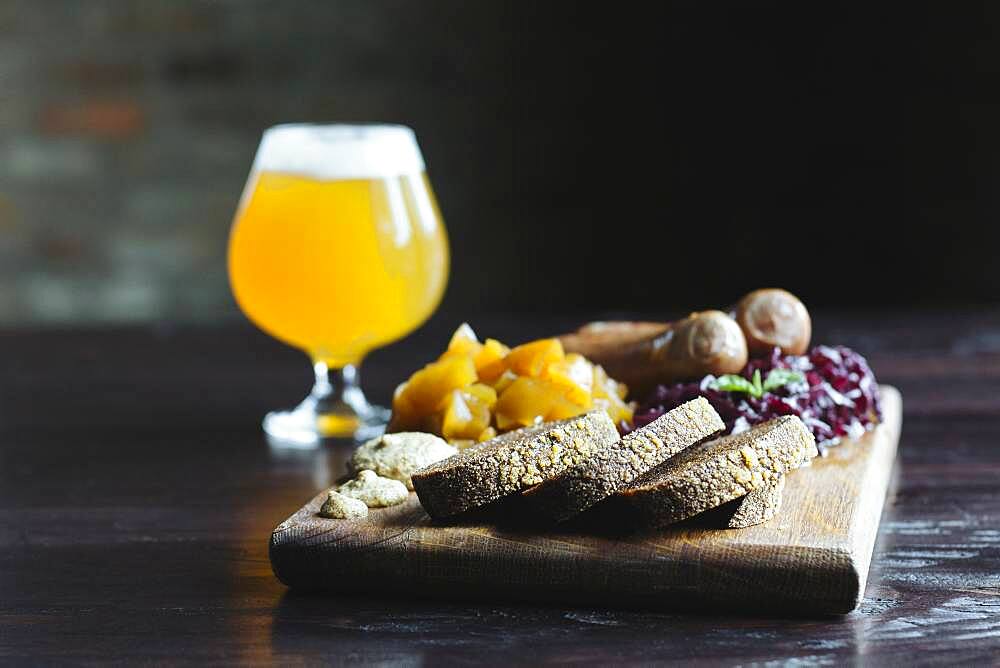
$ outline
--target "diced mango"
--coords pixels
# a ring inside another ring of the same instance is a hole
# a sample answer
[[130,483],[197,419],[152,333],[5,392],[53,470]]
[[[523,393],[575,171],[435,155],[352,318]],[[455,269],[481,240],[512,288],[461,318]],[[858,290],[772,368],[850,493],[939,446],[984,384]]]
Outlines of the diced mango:
[[475,383],[461,390],[463,393],[474,398],[484,405],[489,409],[493,409],[497,400],[497,391],[493,388],[487,385],[480,383]]
[[495,409],[497,428],[502,431],[532,424],[539,421],[561,419],[581,414],[587,410],[587,406],[574,403],[567,398],[558,387],[546,380],[527,377],[520,377],[500,394]]
[[622,421],[631,421],[634,412],[632,405],[625,402],[616,396],[611,397],[604,397],[594,398],[593,403],[593,408],[604,410],[616,424]]
[[474,331],[468,323],[462,323],[456,330],[449,342],[448,350],[466,352],[474,355],[479,350],[480,344],[477,336]]
[[467,323],[462,323],[456,330],[450,340],[446,351],[441,355],[439,359],[444,359],[457,356],[464,356],[475,357],[479,352],[483,346],[479,341],[475,333]]
[[467,356],[453,356],[431,363],[412,375],[401,395],[402,400],[409,402],[416,411],[425,414],[442,409],[445,401],[453,390],[462,388],[476,381],[476,372],[471,358]]
[[495,416],[495,422],[498,430],[504,432],[520,428],[525,425],[518,420],[513,418],[508,418],[505,414],[497,413]]
[[442,413],[442,436],[449,439],[456,438],[462,438],[465,427],[474,419],[470,408],[459,390],[453,390],[449,396],[446,407]]
[[412,408],[412,406],[406,398],[405,395],[409,382],[410,381],[405,381],[399,384],[394,390],[392,402],[393,410],[397,410],[397,406],[404,408]]
[[602,397],[607,396],[609,378],[601,365],[595,364],[592,369],[593,375],[593,393],[595,397]]
[[525,376],[538,378],[549,364],[563,360],[565,356],[561,342],[556,338],[533,341],[513,348],[505,358],[505,363],[508,369],[520,376]]
[[501,376],[493,383],[493,386],[498,395],[508,388],[512,383],[518,379],[518,375],[508,370],[503,372]]
[[542,377],[551,382],[563,392],[570,401],[580,405],[589,406],[591,401],[594,376],[591,363],[579,354],[572,353],[565,356],[563,360],[549,364],[544,371]]
[[621,421],[631,421],[633,414],[633,406],[624,401],[628,391],[627,386],[623,383],[618,382],[608,376],[601,365],[594,365],[593,387],[594,407],[604,409],[616,424]]
[[580,415],[588,411],[591,407],[589,400],[585,406],[574,402],[563,396],[553,396],[547,413],[546,412],[545,421],[564,419]]
[[533,424],[538,420],[542,420],[547,409],[547,402],[549,395],[536,379],[525,377],[519,377],[499,394],[498,401],[495,407],[496,423],[498,430],[503,431]]
[[510,349],[493,338],[480,343],[471,327],[463,323],[455,332],[441,357],[416,372],[396,389],[393,399],[393,414],[389,427],[391,431],[414,430],[439,434],[460,448],[494,438],[498,433],[544,421],[570,418],[596,407],[605,410],[615,422],[632,419],[633,405],[625,402],[627,388],[608,376],[602,368],[578,354],[565,354],[559,339],[536,340]]
[[483,382],[492,383],[507,369],[503,361],[510,351],[509,347],[490,337],[482,346],[474,357],[474,363],[479,377]]
[[628,393],[628,389],[626,385],[615,380],[609,377],[601,365],[593,365],[593,382],[592,393],[595,398],[602,397],[616,397],[621,400],[624,400]]
[[496,360],[478,369],[477,373],[480,380],[485,383],[494,384],[508,371],[503,360]]
[[453,390],[449,398],[442,418],[441,435],[448,440],[463,439],[477,439],[479,435],[490,426],[491,414],[489,407],[474,395],[458,390]]
[[418,428],[421,422],[422,414],[413,405],[405,393],[408,386],[408,382],[404,382],[397,386],[393,396],[392,405],[392,413],[391,428],[395,431],[402,431]]

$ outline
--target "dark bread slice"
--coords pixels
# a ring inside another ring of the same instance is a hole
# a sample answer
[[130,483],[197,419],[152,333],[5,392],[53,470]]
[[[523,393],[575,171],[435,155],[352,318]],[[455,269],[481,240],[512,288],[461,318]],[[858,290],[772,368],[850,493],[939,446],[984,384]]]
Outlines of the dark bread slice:
[[717,509],[718,515],[713,517],[713,526],[728,528],[745,528],[767,522],[776,515],[781,506],[785,484],[785,476],[781,475],[764,486],[751,492],[744,496],[724,504]]
[[594,505],[686,448],[724,430],[725,424],[706,398],[698,397],[667,412],[651,423],[628,434],[611,446],[593,453],[556,476],[534,486],[523,492],[523,498],[537,515],[548,521],[564,521]]
[[615,425],[604,411],[592,411],[587,414],[555,422],[551,422],[504,434],[419,470],[411,476],[414,488],[424,509],[434,518],[448,517],[488,504],[557,476],[595,451],[605,449],[620,439]]
[[785,473],[796,468],[818,454],[812,433],[797,416],[783,416],[755,426],[742,433],[723,437],[686,450],[640,478],[616,494],[615,498],[625,503],[646,525],[663,526],[680,521],[743,496],[763,487]]

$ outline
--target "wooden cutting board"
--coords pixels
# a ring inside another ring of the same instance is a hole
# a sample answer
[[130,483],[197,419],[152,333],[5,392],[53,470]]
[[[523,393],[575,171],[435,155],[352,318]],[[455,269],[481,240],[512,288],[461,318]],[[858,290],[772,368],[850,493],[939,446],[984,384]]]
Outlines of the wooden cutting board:
[[473,523],[444,525],[431,522],[413,493],[404,505],[372,510],[364,522],[324,519],[316,514],[326,493],[319,495],[273,530],[269,555],[275,575],[289,587],[340,592],[378,592],[451,598],[516,599],[553,603],[700,609],[734,609],[807,614],[845,613],[855,608],[863,594],[879,522],[897,448],[901,424],[901,396],[894,387],[881,386],[885,422],[857,442],[843,442],[810,466],[788,474],[782,509],[772,521],[747,529],[709,529],[690,523],[663,530],[628,535],[586,526],[586,522],[554,529],[514,528],[478,520]]

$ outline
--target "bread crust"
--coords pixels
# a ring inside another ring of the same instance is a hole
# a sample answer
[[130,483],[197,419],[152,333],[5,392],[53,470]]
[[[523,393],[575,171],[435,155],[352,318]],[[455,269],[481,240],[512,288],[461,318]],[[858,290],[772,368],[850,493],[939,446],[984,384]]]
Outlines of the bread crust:
[[474,446],[413,473],[411,480],[421,503],[431,517],[444,518],[486,505],[512,494],[522,491],[560,474],[595,451],[607,448],[619,439],[616,427],[605,411],[595,410],[581,416],[535,426],[503,434],[487,442]]
[[742,433],[723,437],[686,450],[643,476],[616,494],[615,498],[631,508],[643,524],[659,527],[680,521],[748,494],[764,487],[818,454],[812,433],[797,416],[783,416],[755,426]]
[[681,451],[722,431],[725,426],[721,418],[705,398],[698,397],[667,412],[649,424],[630,433],[608,447],[593,453],[556,476],[530,488],[523,493],[524,499],[538,516],[550,521],[565,521],[606,498]]
[[745,528],[766,522],[773,518],[780,509],[783,497],[786,476],[782,475],[761,488],[753,491],[743,497],[734,500],[720,507],[720,521],[718,525],[727,528]]

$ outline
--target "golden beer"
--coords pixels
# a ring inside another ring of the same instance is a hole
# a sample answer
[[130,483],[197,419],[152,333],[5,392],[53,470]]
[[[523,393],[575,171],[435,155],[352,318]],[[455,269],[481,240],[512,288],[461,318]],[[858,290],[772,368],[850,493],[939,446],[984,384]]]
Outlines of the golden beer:
[[257,175],[252,192],[238,216],[230,240],[230,274],[233,293],[246,315],[265,331],[335,368],[358,363],[368,351],[404,336],[425,320],[436,309],[445,287],[448,267],[448,249],[444,229],[425,174],[416,174],[382,179],[327,181],[294,175],[267,172]]
[[[405,336],[428,318],[439,304],[447,281],[449,263],[448,244],[442,220],[411,130],[397,126],[295,126],[274,127],[265,134],[232,228],[229,246],[229,275],[234,296],[244,313],[265,332],[308,353],[317,367],[317,388],[324,384],[326,371],[348,369],[348,377],[337,381],[349,385],[356,367],[368,351]],[[316,428],[322,436],[354,430],[365,418],[363,407],[345,405],[345,397],[339,396],[339,407],[327,407],[332,414],[315,416]],[[308,430],[309,417],[300,405],[297,428]],[[344,388],[330,388],[342,396]]]

